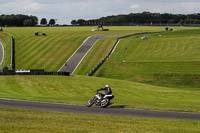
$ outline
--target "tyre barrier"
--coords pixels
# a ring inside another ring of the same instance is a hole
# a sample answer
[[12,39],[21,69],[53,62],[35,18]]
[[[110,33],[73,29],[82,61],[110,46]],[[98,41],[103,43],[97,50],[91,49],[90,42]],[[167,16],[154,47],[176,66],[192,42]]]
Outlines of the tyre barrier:
[[99,62],[87,75],[88,76],[92,76],[100,67],[110,56],[112,53],[114,49],[120,40],[121,39],[127,38],[128,37],[140,35],[149,34],[153,34],[166,32],[167,31],[162,31],[160,32],[150,32],[138,33],[126,35],[118,38],[115,39],[117,39],[113,46],[109,52],[104,59]]
[[69,72],[17,72],[17,73],[13,71],[9,71],[11,72],[0,72],[0,75],[52,75],[65,76],[69,76]]

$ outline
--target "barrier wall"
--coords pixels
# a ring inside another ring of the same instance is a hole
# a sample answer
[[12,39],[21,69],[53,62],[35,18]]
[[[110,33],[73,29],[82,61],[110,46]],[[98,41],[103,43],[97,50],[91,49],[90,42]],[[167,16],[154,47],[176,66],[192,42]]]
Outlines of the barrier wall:
[[11,70],[15,71],[15,41],[14,37],[11,37],[11,62],[10,67],[11,65]]
[[17,73],[13,71],[8,71],[10,72],[0,72],[0,75],[54,75],[65,76],[69,76],[69,73],[67,72],[19,72]]

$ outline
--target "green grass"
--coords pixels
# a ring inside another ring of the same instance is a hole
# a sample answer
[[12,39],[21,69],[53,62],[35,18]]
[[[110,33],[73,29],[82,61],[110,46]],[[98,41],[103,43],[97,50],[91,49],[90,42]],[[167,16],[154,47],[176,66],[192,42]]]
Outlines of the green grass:
[[[111,30],[107,32],[100,31],[92,32],[91,29],[97,27],[14,27],[10,28],[5,28],[3,33],[14,37],[16,41],[16,69],[44,69],[47,71],[57,71],[66,61],[73,53],[82,43],[86,38],[92,35],[101,34],[110,34],[129,33],[148,31],[158,31],[165,28],[155,27],[150,27],[146,28],[142,27],[106,27]],[[37,30],[40,34],[45,32],[48,36],[34,36],[34,34]],[[0,38],[2,38],[1,33],[0,34]],[[9,65],[9,63],[6,64]]]
[[[74,29],[72,28],[68,30],[67,28],[57,28],[51,27],[53,28],[42,27],[44,28],[8,28],[4,30],[6,32],[15,37],[16,43],[16,68],[19,69],[44,69],[48,71],[57,71],[72,54],[80,45],[83,41],[85,39],[91,34],[89,33],[84,33],[84,29],[81,29],[79,32],[78,29]],[[34,36],[34,31],[38,31],[47,34],[47,36]]]
[[83,75],[85,75],[89,73],[101,60],[105,58],[105,55],[107,55],[112,47],[116,40],[117,36],[113,37],[107,37],[102,39],[96,43],[92,49],[92,51],[88,53],[88,54],[83,60],[80,65],[77,69],[74,74]]
[[[199,58],[199,30],[174,30],[176,31],[163,34],[161,38],[157,35],[149,35],[149,40],[142,40],[134,37],[121,40],[114,53],[95,75],[98,77],[76,76],[67,77],[53,76],[0,76],[0,98],[6,98],[21,99],[35,101],[41,101],[63,103],[84,105],[95,93],[98,88],[104,87],[105,84],[110,84],[115,96],[113,107],[123,106],[129,108],[175,111],[192,112],[200,113],[200,93]],[[0,132],[101,132],[178,132],[199,132],[199,121],[185,120],[159,119],[107,116],[78,114],[56,113],[0,108]],[[3,44],[5,48],[5,58],[3,65],[10,65],[10,36],[14,36],[16,40],[16,65],[17,69],[44,69],[48,71],[57,71],[76,49],[80,46],[84,39],[91,35],[100,34],[134,33],[139,32],[162,31],[165,27],[105,27],[111,30],[107,32],[98,31],[96,32],[91,32],[92,27],[46,27],[18,28],[4,28],[4,32],[0,32],[0,40]],[[75,74],[85,75],[99,62],[110,49],[115,41],[115,37],[110,37],[99,40],[80,65]],[[44,32],[48,36],[34,36],[34,31]],[[160,87],[162,86],[174,86],[172,87]],[[149,84],[138,83],[136,82],[143,82]],[[160,86],[150,85],[150,84],[155,84]],[[107,77],[105,78],[97,78],[99,77]]]
[[4,98],[23,99],[34,101],[59,102],[58,103],[76,104],[85,105],[87,101],[95,95],[97,89],[104,87],[105,84],[110,84],[112,89],[115,96],[116,97],[112,100],[116,103],[112,106],[123,106],[126,108],[149,109],[154,110],[180,111],[187,112],[200,112],[200,99],[199,97],[200,93],[200,89],[186,88],[183,89],[177,88],[162,87],[127,81],[102,78],[83,76],[73,76],[69,77],[55,76],[0,76],[0,82],[1,80],[0,89],[0,97]]
[[130,117],[109,116],[95,115],[80,114],[66,113],[60,113],[50,112],[36,111],[17,109],[5,109],[0,108],[0,133],[13,133],[11,132],[19,133],[36,133],[40,132],[41,133],[46,132],[50,133],[73,132],[89,132],[94,133],[92,132],[101,133],[99,132],[110,133],[132,132],[137,133],[151,133],[149,132],[158,133],[196,133],[200,132],[200,125],[199,121],[195,120],[186,120],[164,119],[138,118]]
[[125,39],[121,39],[120,42],[112,56],[109,59],[97,72],[95,76],[99,77],[103,77],[119,79],[146,83],[159,85],[163,86],[184,87],[200,87],[199,83],[200,73],[199,67],[200,65],[200,48],[199,44],[200,40],[200,30],[197,29],[193,30],[180,30],[161,34],[163,36],[159,37],[159,34],[148,35],[150,39],[144,40],[139,39],[142,36],[134,37],[130,37]]
[[3,67],[10,64],[10,56],[11,58],[10,51],[11,51],[10,38],[8,35],[3,32],[0,32],[0,41],[2,44],[4,48],[4,61],[3,59],[2,67]]

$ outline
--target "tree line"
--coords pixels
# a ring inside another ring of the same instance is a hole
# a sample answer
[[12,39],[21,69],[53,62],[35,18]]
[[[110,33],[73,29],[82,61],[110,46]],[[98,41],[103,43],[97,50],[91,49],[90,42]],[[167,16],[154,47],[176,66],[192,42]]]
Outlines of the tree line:
[[174,24],[178,25],[193,24],[200,24],[200,13],[188,14],[187,15],[183,14],[178,14],[162,13],[164,14],[158,13],[145,12],[141,13],[132,13],[125,15],[111,15],[113,16],[102,17],[98,19],[88,20],[80,19],[76,20],[72,20],[71,23],[73,25],[97,25],[101,23],[105,25],[110,25],[108,26],[115,25],[141,25],[139,24],[152,25],[154,24],[159,25]]
[[17,15],[11,14],[13,15],[0,15],[0,26],[34,26],[38,24],[38,18],[35,16],[29,15],[31,16],[26,15],[22,15],[22,14]]
[[[19,14],[15,15],[13,14],[11,15],[0,15],[0,26],[21,26],[19,27],[24,26],[36,26],[38,23],[38,18],[35,16],[29,15],[31,16]],[[44,26],[48,25],[52,26],[55,25],[56,21],[55,19],[50,19],[48,23],[46,18],[42,18],[40,22],[41,25],[46,25]]]

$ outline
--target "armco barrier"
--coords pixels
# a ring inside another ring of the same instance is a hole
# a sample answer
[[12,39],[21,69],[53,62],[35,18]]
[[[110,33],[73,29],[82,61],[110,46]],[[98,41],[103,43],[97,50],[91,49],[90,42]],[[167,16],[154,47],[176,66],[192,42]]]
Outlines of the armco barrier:
[[117,38],[117,39],[113,46],[109,52],[104,59],[97,64],[87,75],[90,76],[92,76],[99,68],[105,61],[109,58],[117,44],[118,44],[119,40],[125,38],[133,36],[141,35],[148,34],[153,34],[165,32],[167,31],[163,31],[161,32],[150,32],[138,33],[127,35]]
[[14,37],[11,37],[11,62],[10,67],[11,65],[11,70],[15,71],[15,41]]

